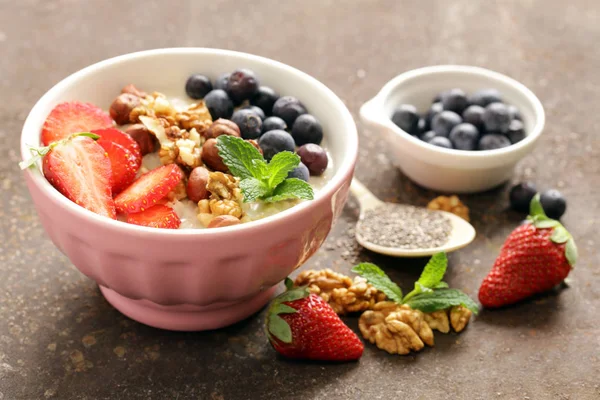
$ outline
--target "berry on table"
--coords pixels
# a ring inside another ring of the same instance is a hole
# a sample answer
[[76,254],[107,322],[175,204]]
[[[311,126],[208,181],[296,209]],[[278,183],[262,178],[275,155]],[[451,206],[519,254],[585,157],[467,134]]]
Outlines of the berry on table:
[[205,96],[204,100],[205,104],[209,111],[213,120],[221,118],[229,119],[232,115],[234,106],[232,101],[224,90],[220,89],[215,89],[210,92]]
[[419,115],[415,106],[408,104],[400,104],[394,112],[391,119],[399,128],[412,135],[416,135],[418,133],[418,129]]
[[431,125],[432,130],[436,132],[437,136],[448,137],[452,129],[456,126],[462,122],[462,120],[460,116],[454,112],[450,111],[443,111],[438,114],[434,116]]
[[310,173],[307,167],[304,163],[300,162],[298,166],[288,173],[288,178],[297,178],[307,182],[309,181]]
[[299,116],[307,113],[307,111],[303,104],[296,98],[291,96],[283,96],[276,100],[273,106],[272,115],[276,116],[284,120],[288,127],[292,127],[295,121]]
[[550,189],[540,194],[540,202],[547,216],[553,219],[559,219],[565,213],[566,209],[566,200],[563,196],[559,191],[554,189]]
[[469,103],[483,107],[485,107],[492,103],[498,102],[502,103],[502,97],[499,91],[495,89],[483,89],[473,93],[469,99]]
[[484,130],[483,117],[485,110],[483,107],[476,105],[472,105],[465,109],[462,115],[463,122],[472,124],[478,129],[481,134]]
[[511,144],[510,140],[505,136],[500,134],[496,134],[492,133],[493,134],[487,134],[480,139],[478,146],[479,150],[493,150],[502,148],[510,146]]
[[266,115],[271,115],[273,107],[275,103],[279,96],[272,88],[265,86],[259,86],[258,90],[254,96],[250,100],[250,104],[259,107],[263,110]]
[[456,114],[461,114],[466,108],[469,105],[467,97],[464,91],[460,89],[455,89],[450,90],[443,95],[441,100],[444,110],[452,111],[458,113]]
[[287,125],[284,120],[278,117],[274,116],[271,116],[264,119],[262,126],[262,133],[272,130],[285,130],[287,129]]
[[185,86],[185,90],[187,95],[193,99],[203,99],[212,89],[212,84],[209,78],[203,75],[199,74],[192,74],[187,80]]
[[300,157],[303,164],[305,164],[312,175],[320,175],[326,170],[328,163],[328,157],[326,152],[321,146],[314,144],[310,143],[302,146],[298,148],[297,153]]
[[432,144],[432,145],[449,149],[450,149],[454,148],[453,147],[452,143],[447,137],[437,136],[433,138],[427,143]]
[[301,146],[308,143],[320,144],[323,138],[323,132],[321,124],[315,117],[310,114],[303,114],[297,118],[291,130],[291,134],[297,146]]
[[271,130],[261,135],[258,141],[259,146],[263,151],[265,159],[269,160],[276,154],[283,151],[287,151],[294,152],[295,146],[294,140],[288,132],[281,130]]
[[238,69],[231,73],[228,80],[226,91],[234,102],[238,104],[245,100],[252,98],[258,92],[259,83],[257,78],[253,71],[243,68],[242,69]]
[[524,182],[516,185],[512,187],[509,193],[509,200],[511,208],[519,212],[528,213],[530,208],[531,201],[537,192],[537,187],[532,183],[528,182]]
[[232,121],[239,127],[242,139],[256,139],[261,135],[262,131],[262,123],[261,119],[254,111],[247,109],[241,109],[234,112],[231,118]]
[[511,121],[511,117],[508,109],[506,105],[502,103],[491,103],[486,107],[482,118],[485,128],[489,132],[497,132],[504,133],[508,132]]
[[454,148],[460,150],[475,150],[477,147],[479,137],[479,133],[476,127],[469,123],[461,123],[453,128],[450,133],[449,138],[452,143]]
[[514,119],[510,122],[509,129],[507,135],[512,144],[514,144],[522,140],[526,137],[523,124],[520,120]]

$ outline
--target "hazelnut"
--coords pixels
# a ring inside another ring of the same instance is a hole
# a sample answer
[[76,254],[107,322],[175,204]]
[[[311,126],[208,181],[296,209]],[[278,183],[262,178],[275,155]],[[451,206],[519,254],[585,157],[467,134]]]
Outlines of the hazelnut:
[[263,151],[260,147],[257,141],[252,139],[248,139],[250,140],[245,140],[248,142],[253,145],[256,149],[258,149],[261,155],[264,155]]
[[157,150],[159,142],[154,134],[150,132],[146,126],[142,124],[135,124],[130,126],[126,129],[125,133],[129,135],[133,139],[137,142],[140,148],[142,156],[153,152]]
[[222,135],[229,135],[233,136],[240,137],[240,130],[237,124],[230,120],[219,118],[211,124],[209,128],[206,133],[206,138],[215,138]]
[[210,194],[207,189],[207,185],[209,177],[209,172],[206,168],[202,167],[195,167],[191,172],[186,186],[186,190],[187,196],[191,201],[198,202],[203,199],[207,199]]
[[131,94],[127,93],[123,93],[118,96],[113,102],[110,107],[110,115],[117,124],[121,125],[126,124],[130,122],[130,114],[133,109],[140,105],[140,98]]
[[219,154],[216,146],[217,140],[213,138],[207,140],[204,144],[202,148],[202,162],[212,169],[216,171],[227,172],[228,170],[227,166],[223,162]]
[[233,216],[229,215],[221,215],[212,219],[210,223],[208,224],[207,228],[215,228],[235,225],[240,224],[240,220],[237,218]]
[[147,96],[147,93],[137,88],[136,86],[132,84],[127,84],[121,91],[121,93],[124,93],[131,94],[138,97],[143,98]]

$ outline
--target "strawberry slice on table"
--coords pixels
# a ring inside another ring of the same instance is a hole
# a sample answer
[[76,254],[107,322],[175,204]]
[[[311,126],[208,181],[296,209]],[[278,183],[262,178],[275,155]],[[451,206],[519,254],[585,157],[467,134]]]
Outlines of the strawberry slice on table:
[[140,147],[138,143],[129,135],[123,132],[116,128],[108,128],[104,129],[95,129],[90,131],[100,137],[99,142],[103,141],[107,141],[115,143],[122,146],[129,151],[136,159],[138,166],[141,166],[142,160],[142,156]]
[[531,212],[527,223],[516,228],[507,238],[490,272],[483,281],[479,290],[479,300],[484,307],[493,308],[513,304],[536,294],[546,292],[562,282],[574,267],[577,257],[577,248],[572,237],[562,224],[546,216],[540,202],[538,193],[531,202]]
[[150,171],[140,177],[122,192],[115,197],[115,202],[116,208],[119,212],[128,213],[136,213],[141,212],[157,204],[157,202],[166,196],[182,179],[182,171],[176,164],[169,164]]
[[158,228],[175,229],[179,228],[181,221],[173,209],[165,205],[155,205],[142,212],[127,215],[127,223]]
[[113,126],[113,122],[109,114],[104,111],[100,108],[90,103],[85,103],[77,101],[61,103],[54,107],[43,124],[41,136],[42,145],[47,146],[54,142],[68,137],[72,134],[80,132],[88,132],[95,129],[109,128]]
[[126,188],[133,182],[140,167],[139,159],[131,153],[131,152],[121,145],[103,138],[100,138],[97,142],[106,152],[110,161],[112,173],[112,190],[113,194],[119,193]]
[[285,283],[288,290],[274,299],[267,313],[266,325],[269,341],[277,352],[288,358],[327,361],[350,361],[359,359],[362,355],[364,349],[364,345],[355,333],[347,326],[343,322],[327,302],[317,295],[309,293],[306,287],[293,287],[293,283],[288,277]]
[[[115,219],[116,214],[111,187],[111,165],[104,149],[88,136],[76,134],[54,143],[48,147],[35,150],[39,156],[43,156],[42,165],[44,176],[56,189],[66,197],[77,204],[95,213]],[[29,163],[33,163],[30,159]]]

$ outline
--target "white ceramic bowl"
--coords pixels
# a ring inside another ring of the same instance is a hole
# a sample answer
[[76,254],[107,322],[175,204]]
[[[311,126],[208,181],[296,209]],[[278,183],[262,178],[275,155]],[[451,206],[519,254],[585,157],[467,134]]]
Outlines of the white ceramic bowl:
[[322,124],[334,164],[332,177],[311,201],[304,202],[280,213],[254,222],[211,230],[172,230],[143,227],[109,219],[89,211],[68,200],[50,185],[39,168],[29,168],[24,174],[31,195],[45,231],[55,244],[80,271],[97,282],[107,300],[125,315],[148,325],[173,330],[198,330],[218,328],[239,321],[260,309],[269,299],[278,283],[315,253],[327,236],[334,220],[339,216],[346,200],[356,161],[358,142],[355,124],[350,113],[339,98],[323,84],[305,73],[276,61],[248,54],[215,49],[181,48],[146,51],[113,58],[87,67],[64,79],[46,93],[34,106],[24,124],[21,140],[21,152],[24,159],[30,158],[29,146],[39,146],[41,127],[48,114],[57,103],[71,100],[88,101],[107,109],[124,85],[131,83],[144,90],[162,92],[169,96],[185,97],[184,87],[187,77],[193,73],[203,73],[213,79],[224,73],[243,67],[254,70],[263,83],[283,94],[298,97]]
[[[502,74],[478,67],[446,65],[421,68],[398,75],[384,86],[377,95],[362,106],[360,112],[363,122],[383,133],[387,142],[392,162],[402,170],[404,174],[420,186],[443,192],[456,193],[468,193],[484,191],[495,187],[510,179],[516,164],[532,150],[544,127],[545,116],[542,104],[536,96],[522,84]],[[464,151],[440,148],[422,141],[399,128],[390,119],[397,105],[407,103],[416,106],[420,113],[426,112],[436,94],[453,88],[460,88],[469,93],[486,88],[494,88],[500,91],[506,103],[514,105],[520,110],[527,136],[524,140],[506,148],[488,151]]]

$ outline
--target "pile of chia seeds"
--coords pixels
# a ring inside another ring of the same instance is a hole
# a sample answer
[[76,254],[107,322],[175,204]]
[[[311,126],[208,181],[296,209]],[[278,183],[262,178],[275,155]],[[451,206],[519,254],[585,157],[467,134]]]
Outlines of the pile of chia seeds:
[[428,248],[435,248],[443,245],[448,241],[452,227],[450,220],[441,213],[413,206],[396,204],[387,204],[365,212],[357,227],[357,233],[366,241],[384,247],[409,249]]

